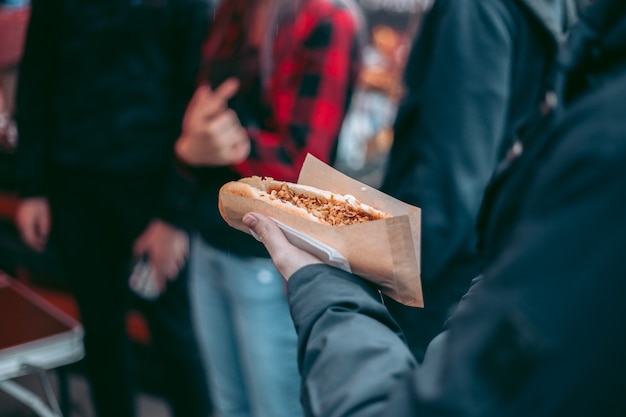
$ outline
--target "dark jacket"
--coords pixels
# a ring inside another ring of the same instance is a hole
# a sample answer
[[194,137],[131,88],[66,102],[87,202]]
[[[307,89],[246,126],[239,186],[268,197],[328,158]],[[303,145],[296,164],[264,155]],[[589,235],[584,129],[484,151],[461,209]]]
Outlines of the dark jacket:
[[173,145],[179,134],[185,107],[194,90],[200,59],[200,45],[206,33],[209,16],[208,2],[202,0],[132,1],[34,0],[21,69],[17,100],[17,119],[20,136],[18,150],[18,181],[21,194],[26,197],[44,195],[51,173],[64,171],[72,175],[108,179],[120,179],[142,177],[171,170],[169,189],[165,193],[159,215],[175,223],[182,221],[180,211],[188,208],[191,196],[184,196],[181,184],[186,183],[175,174]]
[[405,74],[408,93],[400,105],[394,128],[394,141],[382,190],[391,195],[422,209],[422,278],[425,309],[408,309],[387,300],[395,316],[405,328],[410,329],[409,342],[419,360],[431,338],[440,331],[444,320],[481,268],[476,247],[475,223],[485,188],[515,129],[541,100],[551,73],[551,66],[559,43],[564,39],[565,28],[575,21],[577,7],[573,0],[478,0],[474,1],[438,0],[425,18],[420,34],[411,51]]
[[519,143],[503,163],[489,189],[481,218],[486,265],[483,276],[472,286],[449,321],[447,331],[437,336],[428,348],[424,362],[418,365],[404,344],[375,290],[354,276],[320,264],[299,270],[288,282],[293,317],[299,333],[299,360],[303,381],[303,400],[309,416],[366,416],[626,416],[626,355],[626,314],[624,268],[626,228],[624,180],[626,171],[626,4],[621,0],[599,0],[576,29],[564,58],[560,86],[556,98],[557,107],[519,138]]

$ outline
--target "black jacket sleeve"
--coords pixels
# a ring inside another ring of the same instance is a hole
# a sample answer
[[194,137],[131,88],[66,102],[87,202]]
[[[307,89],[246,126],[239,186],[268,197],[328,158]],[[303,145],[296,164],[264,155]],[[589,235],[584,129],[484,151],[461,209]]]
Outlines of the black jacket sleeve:
[[[172,80],[174,90],[172,108],[182,127],[182,120],[188,103],[192,96],[197,83],[201,59],[201,45],[207,33],[211,12],[211,6],[208,0],[187,0],[180,3],[174,19],[174,26],[171,32],[172,42],[170,46],[171,62],[175,63]],[[157,212],[158,217],[175,226],[185,229],[191,228],[192,217],[191,213],[196,185],[193,175],[186,168],[173,157],[169,175],[166,181]]]

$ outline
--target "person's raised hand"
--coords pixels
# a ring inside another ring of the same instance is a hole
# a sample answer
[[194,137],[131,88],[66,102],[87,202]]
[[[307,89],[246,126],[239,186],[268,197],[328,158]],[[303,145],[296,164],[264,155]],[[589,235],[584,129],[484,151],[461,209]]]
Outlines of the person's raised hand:
[[47,199],[43,197],[34,197],[22,200],[18,205],[15,217],[16,226],[24,243],[37,252],[42,252],[45,250],[51,228],[51,218],[49,204]]
[[269,218],[259,213],[247,213],[242,219],[244,224],[253,231],[256,236],[266,247],[277,269],[286,281],[298,270],[307,265],[323,263],[320,259],[296,247],[289,242],[283,233],[275,222]]
[[200,85],[196,90],[188,106],[184,117],[181,135],[175,145],[175,151],[178,158],[187,164],[193,166],[222,166],[235,164],[246,159],[250,151],[250,141],[246,131],[242,126],[236,113],[228,107],[228,100],[236,94],[240,84],[236,78],[228,78],[214,90],[207,84]]

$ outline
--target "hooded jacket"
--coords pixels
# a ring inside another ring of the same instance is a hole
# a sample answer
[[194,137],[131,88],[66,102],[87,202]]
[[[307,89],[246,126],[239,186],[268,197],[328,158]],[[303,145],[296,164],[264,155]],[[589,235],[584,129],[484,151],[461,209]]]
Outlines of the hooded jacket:
[[553,70],[552,65],[559,44],[564,41],[568,27],[575,22],[578,8],[574,0],[478,0],[474,1],[438,0],[424,19],[420,33],[411,52],[405,74],[408,93],[400,105],[394,128],[394,139],[382,188],[384,192],[422,209],[421,252],[421,275],[425,304],[425,309],[408,309],[387,300],[396,317],[404,327],[414,330],[408,337],[415,354],[420,360],[428,343],[442,328],[443,322],[468,287],[471,280],[480,273],[480,260],[476,245],[476,219],[485,189],[499,160],[508,147],[515,130],[542,99]]

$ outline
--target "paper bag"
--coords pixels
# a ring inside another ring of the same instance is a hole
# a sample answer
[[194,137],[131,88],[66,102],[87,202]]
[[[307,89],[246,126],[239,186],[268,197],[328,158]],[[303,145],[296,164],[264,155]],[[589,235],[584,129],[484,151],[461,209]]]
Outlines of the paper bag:
[[366,204],[391,214],[390,218],[343,226],[331,226],[317,223],[283,211],[262,201],[221,193],[219,197],[220,212],[229,225],[247,233],[251,231],[241,222],[242,216],[253,210],[273,218],[293,244],[316,255],[325,262],[349,271],[376,284],[382,292],[399,302],[410,306],[423,307],[423,300],[420,277],[420,232],[421,212],[419,208],[406,204],[343,174],[312,156],[308,155],[301,170],[298,183],[342,194],[349,194]]

